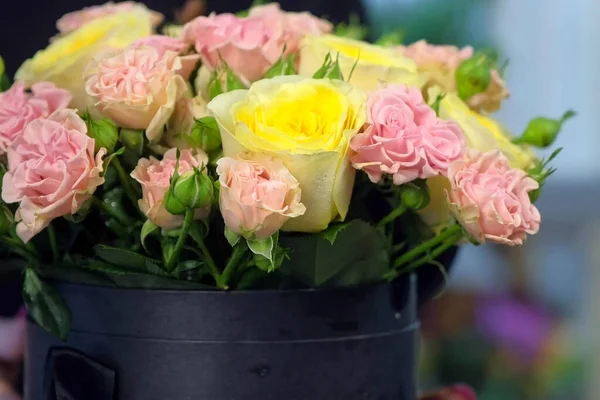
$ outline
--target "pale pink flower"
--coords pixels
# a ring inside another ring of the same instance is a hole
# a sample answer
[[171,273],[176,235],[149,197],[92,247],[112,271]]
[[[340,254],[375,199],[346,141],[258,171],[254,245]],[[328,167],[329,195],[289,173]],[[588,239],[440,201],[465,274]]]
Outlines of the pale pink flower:
[[281,10],[278,5],[272,4],[265,6],[255,7],[247,18],[241,18],[231,14],[212,14],[208,17],[200,16],[185,25],[182,36],[183,40],[194,45],[197,51],[202,57],[203,63],[212,69],[221,64],[220,56],[229,65],[234,73],[247,84],[262,78],[264,74],[281,56],[285,45],[287,54],[296,53],[299,49],[302,38],[308,34],[321,34],[329,32],[332,28],[330,24],[307,13],[287,13]]
[[175,52],[167,51],[161,55],[158,50],[152,47],[145,46],[139,48],[131,47],[118,52],[114,55],[100,59],[90,67],[85,86],[87,94],[94,100],[96,108],[106,116],[122,127],[134,129],[145,129],[146,135],[151,142],[157,142],[161,138],[164,126],[173,112],[176,102],[185,94],[188,89],[185,81],[179,73],[182,68],[181,60]]
[[64,15],[57,21],[56,25],[61,34],[66,34],[76,30],[95,19],[118,13],[129,12],[138,9],[142,9],[148,12],[149,21],[153,27],[157,27],[163,21],[164,17],[161,13],[147,9],[144,4],[130,1],[115,3],[111,1],[101,5],[86,7],[80,10],[71,12]]
[[448,195],[451,210],[461,224],[474,239],[482,243],[488,240],[492,242],[510,245],[523,245],[527,234],[531,235],[538,232],[541,221],[539,210],[530,202],[529,193],[539,188],[538,182],[527,176],[526,172],[510,167],[506,158],[498,151],[482,153],[468,148],[465,158],[454,162],[449,168],[448,175],[451,187]]
[[458,47],[446,45],[433,45],[428,43],[424,40],[420,40],[408,46],[399,46],[398,49],[407,57],[413,59],[420,68],[430,69],[435,67],[440,68],[446,68],[454,71],[464,61],[472,57],[474,52],[472,46],[467,46],[460,49]]
[[33,85],[31,89],[31,93],[27,93],[23,83],[19,82],[15,82],[10,89],[0,94],[0,156],[4,155],[14,139],[19,136],[30,122],[38,118],[47,117],[55,111],[61,109],[66,108],[71,100],[71,96],[67,90],[57,88],[54,84],[47,82],[41,82]]
[[200,60],[200,55],[190,53],[191,45],[177,38],[161,35],[153,35],[142,38],[133,43],[131,46],[137,48],[146,46],[155,48],[158,52],[160,58],[163,58],[168,51],[175,52],[179,57],[182,66],[180,71],[177,71],[186,81],[197,67]]
[[39,118],[29,123],[21,135],[16,138],[8,150],[8,171],[4,177],[2,188],[2,198],[7,203],[20,203],[15,216],[18,223],[17,234],[26,242],[46,227],[55,218],[76,213],[84,203],[104,181],[102,157],[106,154],[106,149],[101,149],[94,157],[94,140],[87,136],[87,127],[83,120],[72,109],[62,109],[52,114],[47,118]]
[[[131,176],[141,184],[143,196],[138,203],[140,209],[152,223],[164,229],[172,229],[180,227],[183,223],[184,219],[184,215],[174,215],[168,212],[163,203],[164,198],[170,186],[170,180],[174,173],[177,161],[177,149],[173,148],[167,151],[161,161],[151,156],[150,159],[142,158],[138,161],[136,168],[132,171]],[[181,150],[180,154],[178,171],[180,175],[193,171],[194,167],[198,168],[208,163],[208,156],[202,151],[193,152],[190,150]],[[195,210],[194,219],[201,219],[207,216],[210,211],[210,206]]]
[[470,108],[478,112],[485,111],[489,113],[495,112],[500,108],[502,101],[509,96],[509,92],[506,87],[505,83],[497,70],[491,70],[491,81],[486,91],[474,95],[466,101]]
[[456,123],[438,119],[433,109],[426,104],[418,88],[409,88],[403,85],[388,85],[369,94],[367,105],[369,125],[366,131],[355,136],[350,143],[355,153],[351,158],[353,167],[365,171],[372,182],[379,182],[384,174],[392,175],[394,184],[399,185],[418,179],[424,179],[438,175],[446,175],[449,165],[454,161],[462,158],[465,142],[462,131]]
[[255,154],[251,157],[244,155],[237,159],[226,157],[220,159],[217,163],[217,172],[220,184],[220,194],[219,201],[221,213],[228,228],[234,232],[248,238],[264,239],[272,235],[277,231],[291,218],[305,214],[306,208],[301,202],[301,190],[298,182],[281,161],[270,157]]

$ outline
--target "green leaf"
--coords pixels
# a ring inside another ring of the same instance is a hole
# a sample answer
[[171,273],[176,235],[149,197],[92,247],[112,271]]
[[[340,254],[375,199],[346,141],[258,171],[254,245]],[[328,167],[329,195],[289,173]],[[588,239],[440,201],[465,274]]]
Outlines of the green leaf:
[[197,260],[186,260],[181,262],[180,262],[175,269],[174,268],[173,274],[177,274],[193,270],[203,268],[205,264],[201,261]]
[[231,247],[234,247],[239,241],[241,236],[238,234],[234,232],[226,226],[224,231],[224,235]]
[[279,235],[278,231],[271,236],[267,238],[263,239],[253,240],[247,239],[247,243],[250,250],[256,255],[261,256],[268,260],[270,265],[267,272],[272,272],[275,268],[275,257],[278,243]]
[[337,237],[339,233],[349,226],[352,222],[343,222],[339,223],[333,223],[329,225],[326,229],[318,234],[325,239],[332,245],[334,244]]
[[338,231],[333,245],[322,235],[309,235],[281,237],[281,245],[294,250],[289,259],[283,262],[280,271],[297,281],[311,287],[335,287],[365,284],[382,281],[385,275],[391,268],[385,237],[374,227],[362,220],[354,220],[349,222],[345,228]]
[[104,245],[96,245],[94,248],[94,253],[102,260],[112,265],[121,267],[132,272],[145,273],[153,275],[165,276],[169,275],[161,268],[161,262],[158,260],[152,259],[126,249],[116,248]]
[[66,340],[71,326],[71,313],[67,304],[58,291],[53,287],[42,281],[33,269],[27,268],[25,272],[24,291],[24,300],[31,316],[42,328],[57,336],[62,340]]
[[153,223],[148,219],[144,224],[142,227],[141,232],[141,243],[144,249],[149,253],[148,249],[146,247],[145,241],[147,237],[156,231],[159,227]]

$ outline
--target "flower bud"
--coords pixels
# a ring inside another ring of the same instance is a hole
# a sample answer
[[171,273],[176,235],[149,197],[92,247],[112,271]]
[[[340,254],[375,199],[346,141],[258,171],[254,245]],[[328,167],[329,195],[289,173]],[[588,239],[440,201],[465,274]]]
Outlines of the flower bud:
[[[201,172],[197,168],[179,177],[175,183],[173,190],[173,193],[176,200],[187,209],[194,209],[203,208],[211,204],[214,192],[213,182],[209,176]],[[170,213],[171,211],[167,208]]]
[[105,148],[108,154],[112,154],[114,152],[116,144],[118,140],[118,130],[116,124],[108,118],[103,118],[95,121],[88,112],[84,112],[82,116],[87,126],[88,130],[87,134],[95,141],[95,152],[98,152],[101,148]]
[[0,235],[4,235],[10,232],[10,230],[14,222],[14,218],[9,208],[4,204],[0,204]]
[[569,110],[559,119],[552,119],[544,117],[538,117],[531,120],[521,137],[514,139],[513,142],[517,144],[527,144],[542,148],[545,148],[553,144],[557,137],[565,122],[576,115],[575,111]]
[[313,76],[314,79],[334,79],[343,80],[344,78],[340,68],[340,66],[337,57],[334,62],[329,52],[326,56],[322,65],[315,73]]
[[428,205],[430,201],[430,196],[424,180],[423,184],[413,183],[415,182],[404,185],[400,188],[400,196],[402,205],[411,210],[418,210],[422,209]]
[[287,56],[281,56],[275,64],[265,73],[264,78],[272,78],[277,76],[288,75],[292,75],[297,74],[294,67],[295,59],[295,54],[291,54]]
[[169,189],[165,194],[163,202],[165,208],[170,214],[177,215],[183,215],[186,211],[186,207],[174,196],[173,190]]
[[122,128],[119,135],[120,136],[120,140],[127,149],[131,151],[135,154],[141,156],[144,150],[145,141],[144,140],[145,136],[143,130],[132,129],[128,129]]
[[191,130],[190,135],[191,139],[196,147],[202,148],[205,152],[209,153],[219,149],[221,146],[221,137],[217,122],[214,117],[204,117],[196,120]]
[[457,69],[455,75],[457,90],[459,97],[465,102],[475,95],[487,91],[492,79],[491,72],[494,68],[496,63],[496,58],[484,53],[476,53],[474,56],[462,62]]

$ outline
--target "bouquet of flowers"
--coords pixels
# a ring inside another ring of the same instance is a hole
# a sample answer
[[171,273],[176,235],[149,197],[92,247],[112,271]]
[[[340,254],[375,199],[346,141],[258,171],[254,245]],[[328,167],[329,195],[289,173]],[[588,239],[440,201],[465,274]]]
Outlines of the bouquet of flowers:
[[48,279],[126,287],[220,290],[352,286],[395,279],[435,260],[446,250],[461,243],[521,245],[540,228],[541,216],[534,204],[547,177],[553,172],[548,160],[537,159],[531,148],[550,146],[572,111],[557,119],[535,117],[518,137],[512,137],[491,115],[509,94],[502,78],[503,67],[494,53],[417,42],[407,46],[389,43],[385,47],[336,35],[331,24],[307,13],[287,13],[274,4],[256,6],[244,13],[201,16],[182,27],[168,27],[161,36],[152,32],[162,18],[139,4],[129,2],[93,7],[65,15],[57,24],[60,34],[19,68],[12,85],[6,75],[0,99],[0,151],[2,174],[0,237],[3,245],[26,260],[24,294],[32,317],[43,327],[64,338],[69,333],[70,311]]

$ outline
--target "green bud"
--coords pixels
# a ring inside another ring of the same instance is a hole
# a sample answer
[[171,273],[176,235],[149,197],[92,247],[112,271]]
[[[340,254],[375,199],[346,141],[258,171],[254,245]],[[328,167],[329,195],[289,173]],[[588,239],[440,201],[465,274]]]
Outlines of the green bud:
[[182,215],[186,213],[186,208],[175,196],[172,189],[169,189],[166,193],[164,198],[163,203],[165,207],[168,212],[174,215]]
[[404,34],[398,31],[393,31],[382,35],[375,43],[377,45],[384,47],[389,47],[399,45],[401,44],[404,36]]
[[408,209],[413,210],[418,210],[422,209],[428,205],[430,201],[430,197],[428,189],[424,180],[422,183],[411,183],[404,185],[400,188],[400,195],[402,204]]
[[217,122],[214,117],[205,117],[195,121],[190,133],[190,137],[194,146],[201,148],[207,153],[212,152],[221,148],[221,137]]
[[529,144],[541,148],[545,148],[553,144],[561,130],[564,123],[577,114],[572,110],[567,110],[560,119],[552,119],[544,117],[538,117],[531,120],[523,133],[520,137],[513,140],[514,143],[519,144]]
[[0,55],[0,76],[4,75],[5,69],[5,64],[3,59]]
[[272,78],[278,76],[288,75],[292,75],[297,74],[294,67],[295,59],[295,54],[290,54],[287,56],[282,55],[274,65],[265,73],[264,78]]
[[496,61],[496,57],[483,53],[476,53],[475,55],[461,63],[457,69],[455,74],[458,96],[464,101],[466,101],[476,94],[484,92],[487,90],[491,82],[491,72],[495,67]]
[[208,86],[208,91],[209,97],[211,100],[223,93],[220,77],[218,71],[218,69],[215,69],[212,74],[212,76]]
[[117,126],[109,118],[104,118],[97,120],[93,119],[88,112],[83,112],[82,118],[86,123],[88,130],[88,134],[95,142],[95,152],[98,152],[101,148],[105,148],[109,154],[113,154],[119,135]]
[[197,169],[184,174],[178,178],[174,186],[173,193],[177,201],[186,208],[191,209],[196,209],[205,207],[211,204],[213,198],[214,190],[213,183],[211,179],[208,175],[204,174]]
[[4,235],[10,232],[11,229],[14,222],[14,218],[9,208],[4,204],[0,204],[0,235]]
[[333,79],[344,80],[344,78],[339,65],[338,58],[334,61],[329,53],[326,56],[322,65],[315,73],[313,76],[314,79]]
[[132,129],[128,129],[122,128],[119,134],[120,140],[127,149],[133,152],[138,155],[140,155],[143,153],[145,142],[145,136],[143,130]]
[[262,255],[258,254],[253,254],[253,260],[256,267],[265,272],[271,273],[280,267],[285,259],[288,258],[288,253],[287,249],[278,246],[275,251],[274,257],[272,262],[267,258]]

